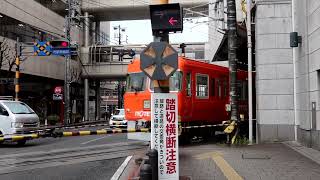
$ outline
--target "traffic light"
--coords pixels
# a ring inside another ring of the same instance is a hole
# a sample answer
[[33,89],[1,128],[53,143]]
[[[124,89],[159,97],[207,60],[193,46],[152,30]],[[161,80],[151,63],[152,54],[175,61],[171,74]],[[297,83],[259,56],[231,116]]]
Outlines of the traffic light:
[[183,28],[183,19],[182,15],[183,13],[179,3],[173,3],[175,4],[171,4],[151,5],[149,6],[151,23],[152,27],[153,34],[157,34],[165,32],[182,32]]
[[60,56],[71,55],[71,49],[69,41],[63,39],[61,40],[54,40],[50,41],[51,48],[52,52],[53,55]]
[[54,41],[50,41],[50,46],[51,44],[52,49],[64,49],[69,48],[69,42],[65,40],[52,40]]

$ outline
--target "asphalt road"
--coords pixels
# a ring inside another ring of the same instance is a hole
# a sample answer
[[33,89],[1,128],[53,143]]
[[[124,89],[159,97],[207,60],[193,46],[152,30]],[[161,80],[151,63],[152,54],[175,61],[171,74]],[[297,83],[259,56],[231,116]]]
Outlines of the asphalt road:
[[148,146],[144,143],[137,141],[127,140],[126,134],[109,134],[107,135],[99,135],[81,136],[57,138],[43,138],[30,141],[29,140],[25,146],[20,147],[12,143],[7,143],[0,145],[0,179],[17,180],[36,180],[40,179],[55,180],[86,180],[90,179],[97,180],[109,180],[123,162],[126,157],[145,150]]

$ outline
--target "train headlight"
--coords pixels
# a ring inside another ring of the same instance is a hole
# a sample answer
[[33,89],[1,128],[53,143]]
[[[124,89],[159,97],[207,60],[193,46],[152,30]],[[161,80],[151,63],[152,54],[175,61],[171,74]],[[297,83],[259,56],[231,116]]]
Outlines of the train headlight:
[[143,108],[146,109],[150,109],[151,108],[151,104],[150,100],[144,100],[143,103]]

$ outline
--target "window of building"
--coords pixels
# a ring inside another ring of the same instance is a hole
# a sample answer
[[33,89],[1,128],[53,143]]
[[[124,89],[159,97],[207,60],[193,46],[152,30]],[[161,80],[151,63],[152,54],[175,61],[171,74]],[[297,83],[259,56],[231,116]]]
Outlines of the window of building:
[[208,81],[208,75],[204,75],[198,74],[196,76],[196,95],[197,97],[201,97],[203,98],[208,97],[208,89],[209,91],[208,84],[209,84]]

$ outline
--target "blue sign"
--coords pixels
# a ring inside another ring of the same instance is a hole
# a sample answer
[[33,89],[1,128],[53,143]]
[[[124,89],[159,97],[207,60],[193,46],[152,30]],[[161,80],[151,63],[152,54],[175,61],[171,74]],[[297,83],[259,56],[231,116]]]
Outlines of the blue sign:
[[51,50],[52,50],[49,42],[47,41],[42,41],[36,40],[36,42],[34,42],[34,54],[37,56],[47,56],[51,55]]
[[68,48],[63,49],[59,48],[60,49],[52,49],[52,54],[58,56],[70,55],[71,53],[70,49]]

